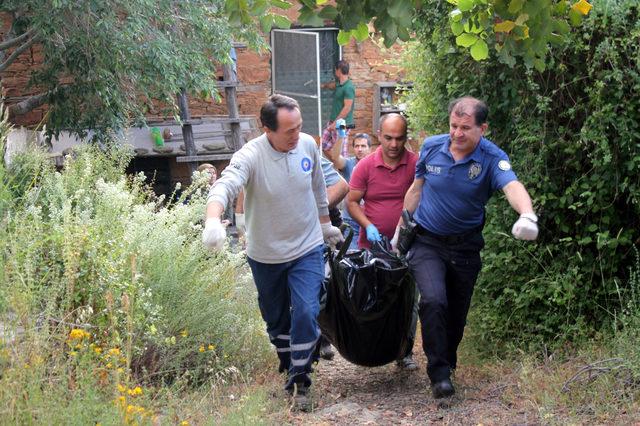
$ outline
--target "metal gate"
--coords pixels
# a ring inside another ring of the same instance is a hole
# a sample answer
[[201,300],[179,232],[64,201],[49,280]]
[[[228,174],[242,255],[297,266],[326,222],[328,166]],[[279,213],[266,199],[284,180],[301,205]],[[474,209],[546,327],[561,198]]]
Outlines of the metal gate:
[[320,74],[319,35],[313,32],[294,30],[272,30],[271,35],[272,57],[272,92],[285,95],[297,100],[301,108],[303,123],[302,131],[311,135],[320,136],[322,129],[320,89]]

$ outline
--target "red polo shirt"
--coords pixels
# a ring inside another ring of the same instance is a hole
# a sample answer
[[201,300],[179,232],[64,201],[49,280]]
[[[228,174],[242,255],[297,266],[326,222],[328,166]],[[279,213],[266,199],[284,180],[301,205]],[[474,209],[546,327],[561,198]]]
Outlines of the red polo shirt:
[[[358,166],[354,168],[349,184],[351,189],[364,192],[364,213],[371,222],[376,226],[380,233],[392,239],[402,211],[404,196],[413,182],[418,156],[412,152],[406,151],[397,165],[392,168],[384,163],[382,157],[382,148],[378,147],[376,151],[358,162]],[[370,244],[366,237],[365,229],[361,229],[358,245],[362,248],[369,248]]]

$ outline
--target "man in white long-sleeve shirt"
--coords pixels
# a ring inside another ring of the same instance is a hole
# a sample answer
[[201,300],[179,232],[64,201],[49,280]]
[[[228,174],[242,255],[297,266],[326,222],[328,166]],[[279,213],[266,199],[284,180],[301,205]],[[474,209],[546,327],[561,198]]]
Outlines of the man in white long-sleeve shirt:
[[324,268],[322,252],[323,240],[332,245],[342,240],[341,231],[330,224],[325,184],[321,168],[319,151],[312,137],[301,132],[302,120],[299,105],[295,100],[281,95],[272,95],[261,108],[260,117],[265,133],[249,142],[233,156],[229,165],[209,192],[203,241],[211,249],[220,249],[224,244],[226,232],[220,218],[227,204],[244,188],[245,221],[247,232],[247,255],[257,289],[260,311],[267,325],[267,331],[280,359],[280,372],[288,371],[285,389],[295,396],[296,406],[304,411],[309,408],[308,391],[311,384],[311,363],[320,332],[317,322],[320,286],[324,276]]

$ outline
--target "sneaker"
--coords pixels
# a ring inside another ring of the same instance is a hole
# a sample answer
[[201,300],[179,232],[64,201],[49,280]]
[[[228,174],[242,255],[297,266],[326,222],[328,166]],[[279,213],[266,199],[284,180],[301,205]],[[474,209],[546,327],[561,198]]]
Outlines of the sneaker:
[[415,362],[412,357],[412,355],[409,355],[401,359],[395,361],[399,368],[400,368],[407,371],[413,371],[418,369],[418,365]]
[[309,395],[310,391],[309,387],[302,384],[295,383],[293,393],[293,410],[297,411],[308,412],[312,411],[312,404],[311,399]]
[[451,396],[456,392],[451,381],[449,378],[443,380],[436,382],[431,385],[432,394],[435,399],[445,398]]
[[320,346],[319,355],[322,359],[328,360],[332,360],[334,358],[335,354],[331,344],[327,343]]

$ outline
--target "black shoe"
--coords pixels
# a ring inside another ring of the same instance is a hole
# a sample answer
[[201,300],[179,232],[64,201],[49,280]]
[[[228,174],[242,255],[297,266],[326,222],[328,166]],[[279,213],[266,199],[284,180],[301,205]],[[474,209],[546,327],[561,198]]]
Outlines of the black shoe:
[[414,371],[418,369],[418,365],[415,362],[412,357],[412,355],[409,355],[405,357],[396,361],[397,366],[402,369],[408,371]]
[[332,344],[327,343],[320,346],[319,355],[322,359],[328,360],[332,360],[334,358],[335,354],[335,353],[331,345]]
[[312,410],[312,402],[310,396],[310,388],[304,384],[300,384],[296,383],[294,386],[293,395],[293,405],[292,409],[296,411],[309,412]]
[[431,385],[432,394],[435,399],[445,398],[451,396],[456,392],[451,381],[449,378],[443,380],[436,382]]

